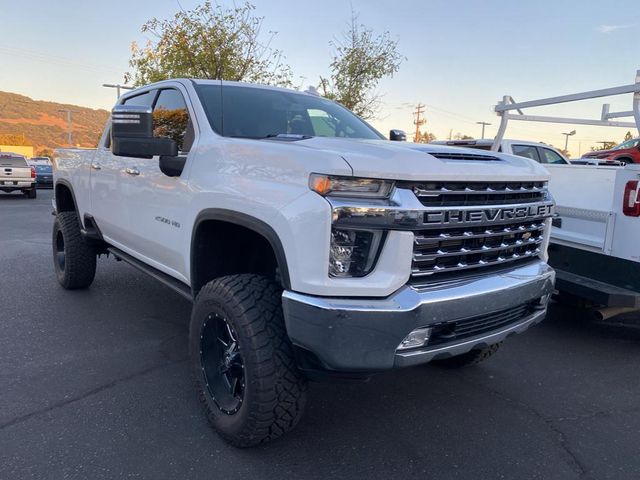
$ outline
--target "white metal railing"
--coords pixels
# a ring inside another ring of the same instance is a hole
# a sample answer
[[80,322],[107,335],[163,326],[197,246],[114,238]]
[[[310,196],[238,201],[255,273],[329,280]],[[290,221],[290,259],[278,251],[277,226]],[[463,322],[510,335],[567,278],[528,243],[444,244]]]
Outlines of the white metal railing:
[[[503,139],[509,120],[590,125],[615,127],[636,128],[640,135],[640,70],[638,70],[633,84],[547,98],[522,102],[515,102],[511,96],[507,95],[496,105],[494,110],[501,119],[497,134],[492,145],[492,150],[497,151]],[[620,95],[633,93],[632,111],[610,112],[610,104],[603,104],[601,119],[592,119],[529,115],[525,115],[522,110],[526,108],[544,106],[612,96]],[[614,121],[610,119],[633,117],[635,122],[623,121]],[[515,110],[518,113],[509,113]]]

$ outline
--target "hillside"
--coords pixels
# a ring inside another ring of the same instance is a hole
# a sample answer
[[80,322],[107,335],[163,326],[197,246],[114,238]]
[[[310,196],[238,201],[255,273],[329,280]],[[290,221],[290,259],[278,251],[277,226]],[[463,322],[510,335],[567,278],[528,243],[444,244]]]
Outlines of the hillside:
[[18,136],[24,136],[26,144],[33,145],[36,151],[67,146],[67,126],[66,113],[58,109],[71,109],[73,124],[73,143],[78,146],[85,147],[95,147],[109,114],[106,110],[98,110],[72,105],[43,101],[38,101],[22,95],[0,91],[0,144],[4,143],[1,139],[10,140]]

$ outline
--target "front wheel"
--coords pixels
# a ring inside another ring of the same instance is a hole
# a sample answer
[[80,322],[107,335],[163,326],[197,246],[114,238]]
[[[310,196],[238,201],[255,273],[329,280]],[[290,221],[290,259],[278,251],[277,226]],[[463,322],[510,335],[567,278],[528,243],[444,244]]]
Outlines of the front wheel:
[[295,427],[302,415],[306,399],[306,380],[297,368],[291,343],[286,333],[281,304],[281,290],[274,282],[258,275],[243,274],[223,277],[207,283],[198,294],[193,307],[189,336],[191,362],[199,396],[211,424],[224,439],[238,447],[249,447],[275,439]]
[[472,350],[466,353],[443,359],[433,361],[434,364],[446,368],[459,368],[471,366],[479,363],[487,359],[497,352],[501,344],[499,343],[479,349]]

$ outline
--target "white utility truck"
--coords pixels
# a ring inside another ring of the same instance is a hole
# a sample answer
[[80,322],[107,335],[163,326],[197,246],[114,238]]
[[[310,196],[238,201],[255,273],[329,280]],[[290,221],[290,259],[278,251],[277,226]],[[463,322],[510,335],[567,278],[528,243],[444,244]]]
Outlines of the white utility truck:
[[434,361],[451,366],[469,365],[490,356],[505,338],[543,320],[555,275],[545,261],[554,203],[547,190],[548,171],[531,160],[505,154],[432,146],[421,152],[405,142],[390,141],[344,107],[316,95],[278,88],[227,82],[181,79],[157,83],[126,93],[117,103],[96,150],[58,150],[53,161],[55,184],[53,243],[54,268],[61,286],[68,289],[89,287],[95,276],[97,255],[110,254],[142,270],[193,302],[189,336],[191,363],[199,395],[210,421],[223,437],[236,446],[251,446],[278,437],[297,423],[304,409],[307,379],[325,375],[360,378],[385,370]]
[[[539,163],[553,165],[569,165],[571,162],[559,151],[550,145],[539,142],[535,142],[523,140],[503,139],[500,143],[497,151],[532,159]],[[430,145],[442,145],[462,147],[483,150],[492,150],[494,140],[490,139],[462,139],[458,140],[447,140],[430,142]]]
[[[548,164],[547,168],[551,174],[550,189],[557,202],[557,217],[553,221],[551,244],[549,248],[549,263],[556,269],[558,298],[573,301],[577,299],[595,308],[596,316],[602,319],[621,313],[640,309],[640,248],[635,241],[640,235],[640,165],[630,164],[623,166],[574,165],[570,166]],[[501,120],[497,135],[493,141],[492,151],[500,149],[509,120],[614,127],[640,130],[640,71],[637,71],[634,84],[516,103],[511,96],[507,96],[494,108]],[[612,112],[608,103],[603,105],[600,118],[573,118],[525,114],[524,109],[620,95],[632,94],[632,110]],[[632,116],[633,122],[617,120]]]

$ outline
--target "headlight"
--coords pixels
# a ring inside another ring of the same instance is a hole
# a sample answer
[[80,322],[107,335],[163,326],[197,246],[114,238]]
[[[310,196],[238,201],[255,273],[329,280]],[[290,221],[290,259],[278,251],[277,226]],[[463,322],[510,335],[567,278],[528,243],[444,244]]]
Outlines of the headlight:
[[379,231],[365,231],[341,229],[333,228],[331,232],[331,238],[329,264],[329,273],[331,277],[361,277],[366,275],[372,270],[379,248],[383,232]]
[[386,180],[348,177],[332,176],[317,174],[311,174],[309,184],[311,189],[323,196],[342,197],[360,198],[383,199],[388,198],[393,190],[394,182]]

